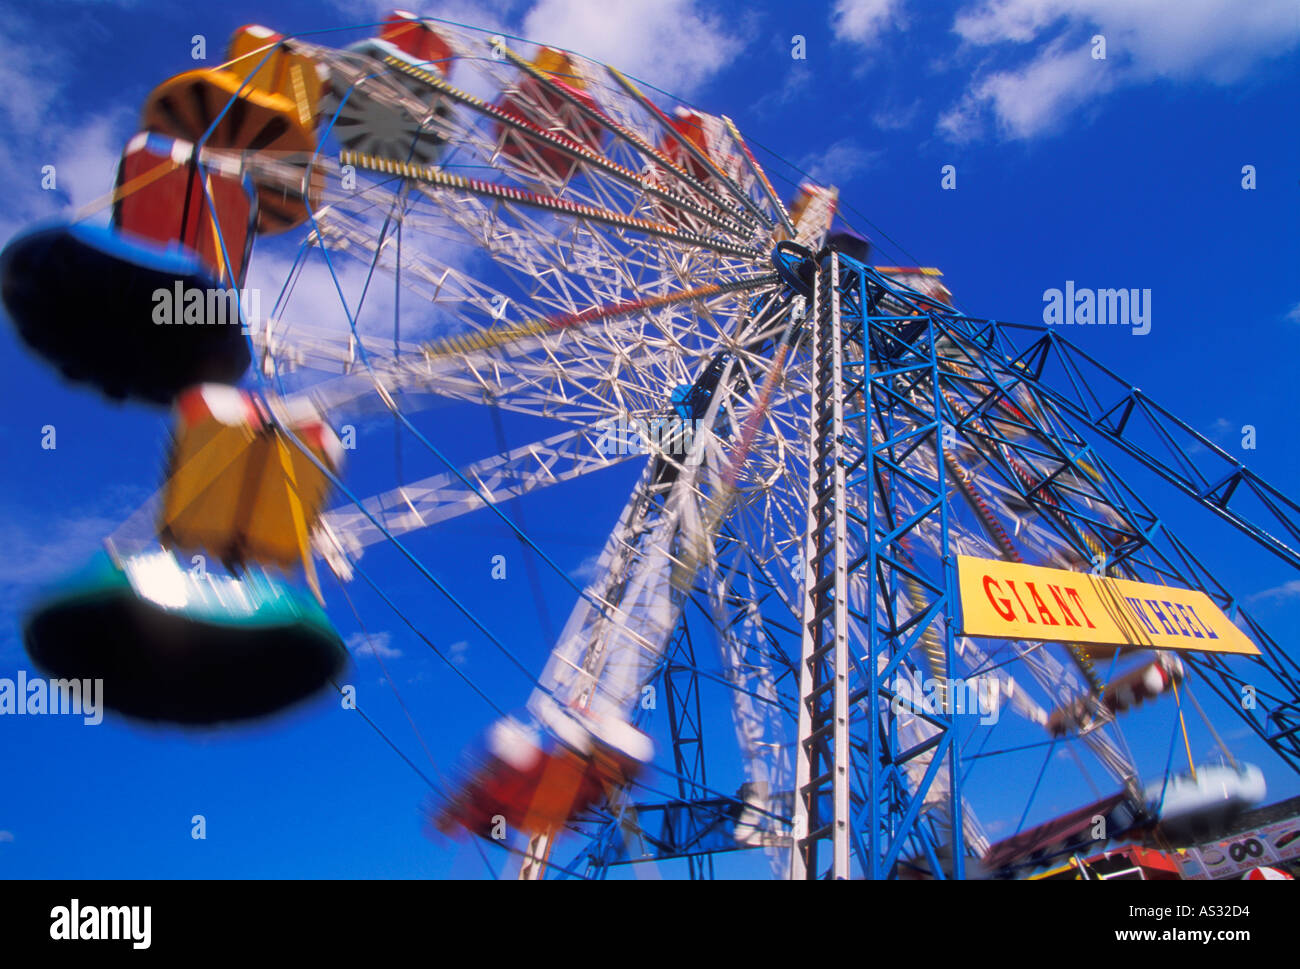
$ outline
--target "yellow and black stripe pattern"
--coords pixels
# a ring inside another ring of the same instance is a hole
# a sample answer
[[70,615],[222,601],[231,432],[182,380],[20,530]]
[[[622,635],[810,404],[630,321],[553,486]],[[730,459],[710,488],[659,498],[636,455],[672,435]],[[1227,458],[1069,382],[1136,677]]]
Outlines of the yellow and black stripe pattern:
[[415,180],[436,187],[466,191],[479,195],[573,216],[670,240],[736,257],[761,261],[766,259],[765,253],[757,249],[678,230],[660,223],[548,195],[444,172],[433,166],[421,166],[373,156],[345,149],[340,154],[340,163]]
[[723,230],[739,236],[747,234],[737,222],[721,218],[691,200],[651,183],[646,177],[609,159],[578,142],[530,124],[467,92],[460,90],[436,74],[389,55],[384,60],[387,65],[424,83],[446,97],[471,107],[488,116],[498,123],[526,133],[529,137],[567,153],[628,183],[636,185],[674,206],[690,212]]

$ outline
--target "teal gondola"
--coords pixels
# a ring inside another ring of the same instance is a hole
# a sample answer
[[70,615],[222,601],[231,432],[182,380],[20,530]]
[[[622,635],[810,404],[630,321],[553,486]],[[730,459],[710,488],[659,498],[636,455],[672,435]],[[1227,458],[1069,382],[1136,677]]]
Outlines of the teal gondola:
[[347,651],[336,630],[313,600],[257,570],[238,578],[184,570],[170,553],[160,551],[116,560],[104,551],[29,614],[24,625],[25,646],[34,664],[52,678],[101,679],[104,706],[136,720],[199,726],[252,719],[275,713],[310,697],[338,677],[347,664]]

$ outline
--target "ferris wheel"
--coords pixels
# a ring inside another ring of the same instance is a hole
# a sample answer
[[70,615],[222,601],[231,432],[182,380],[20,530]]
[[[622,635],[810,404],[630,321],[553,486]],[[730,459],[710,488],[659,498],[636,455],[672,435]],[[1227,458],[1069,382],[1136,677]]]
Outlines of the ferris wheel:
[[[1006,717],[1034,767],[1060,745],[1078,763],[1081,818],[1106,817],[1112,838],[1177,837],[1171,790],[1194,802],[1208,776],[1233,788],[1236,809],[1263,797],[1259,770],[1236,762],[1180,786],[1167,763],[1139,763],[1121,728],[1130,709],[1182,709],[1195,682],[1225,698],[1248,678],[1268,702],[1241,715],[1295,768],[1296,663],[1244,614],[1234,616],[1254,650],[1245,656],[965,634],[952,578],[958,556],[1203,590],[1218,602],[1231,598],[1110,465],[1096,442],[1141,449],[1092,406],[1101,377],[1066,351],[961,312],[934,268],[874,265],[871,245],[842,221],[836,187],[773,178],[736,125],[572,52],[397,11],[340,46],[337,31],[287,37],[256,25],[236,31],[223,64],[171,77],[150,94],[104,209],[112,219],[40,226],[11,243],[2,260],[5,303],[27,342],[72,378],[112,396],[175,404],[176,432],[160,494],[109,538],[107,555],[27,621],[28,652],[54,674],[106,676],[106,698],[128,717],[196,724],[266,715],[335,684],[346,661],[334,591],[360,579],[367,548],[391,544],[513,664],[515,651],[410,549],[405,538],[467,515],[494,516],[522,542],[531,568],[554,569],[571,588],[571,604],[524,710],[485,713],[482,750],[429,807],[433,825],[509,852],[521,877],[603,877],[612,867],[673,862],[706,877],[724,852],[758,851],[774,877],[943,877],[1015,873],[1081,848],[1080,826],[1062,819],[993,845],[976,790],[984,746]],[[635,461],[643,468],[585,582],[566,575],[518,514],[532,495]],[[345,427],[378,414],[441,470],[408,481],[399,461],[386,487],[367,498],[351,489]],[[468,463],[447,458],[447,429],[427,416],[446,404],[487,409],[498,431]],[[1240,515],[1220,490],[1200,497],[1285,558],[1287,529]],[[103,342],[101,287],[71,285],[90,276],[110,287],[116,341]],[[543,434],[510,447],[501,415],[520,415]],[[79,634],[91,623],[127,630],[96,653]],[[56,327],[46,322],[50,292],[64,293]],[[1279,494],[1271,509],[1287,523],[1297,507]]]

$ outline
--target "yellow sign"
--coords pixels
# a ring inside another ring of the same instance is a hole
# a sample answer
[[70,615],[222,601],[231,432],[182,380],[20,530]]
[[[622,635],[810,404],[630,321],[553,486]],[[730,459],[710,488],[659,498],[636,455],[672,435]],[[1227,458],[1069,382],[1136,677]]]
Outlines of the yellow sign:
[[958,556],[958,570],[965,635],[1013,639],[1096,644],[1256,655],[1260,652],[1203,592],[1022,564]]

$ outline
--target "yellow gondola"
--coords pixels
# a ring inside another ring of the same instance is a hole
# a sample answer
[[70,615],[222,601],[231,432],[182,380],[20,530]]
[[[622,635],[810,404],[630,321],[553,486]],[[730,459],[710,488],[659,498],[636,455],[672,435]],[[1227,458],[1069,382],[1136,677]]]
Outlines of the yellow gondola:
[[299,121],[308,131],[315,128],[321,97],[328,79],[328,70],[313,58],[300,51],[279,33],[261,25],[246,25],[235,32],[227,46],[225,68],[249,81],[251,88],[267,93],[281,95],[293,102]]
[[272,421],[264,403],[246,392],[222,385],[204,385],[183,393],[177,400],[178,425],[171,458],[172,468],[165,490],[158,534],[166,546],[204,550],[231,565],[255,562],[287,569],[302,563],[309,583],[316,590],[308,538],[331,488],[330,477],[288,436],[290,431],[330,473],[342,466],[342,446],[336,435],[310,406]]

